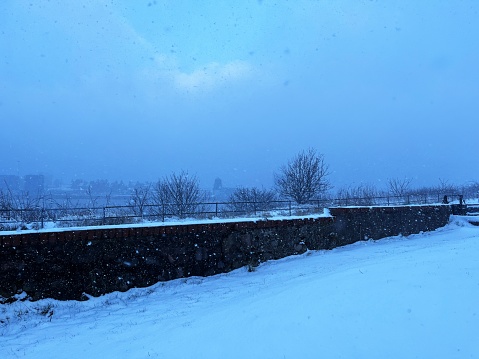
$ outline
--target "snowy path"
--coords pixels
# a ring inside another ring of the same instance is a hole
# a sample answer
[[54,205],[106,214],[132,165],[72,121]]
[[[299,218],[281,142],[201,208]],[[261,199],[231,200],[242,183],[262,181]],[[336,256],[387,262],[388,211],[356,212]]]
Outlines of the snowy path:
[[[209,278],[191,278],[159,284],[149,288],[110,294],[84,302],[61,302],[48,300],[32,303],[26,302],[0,306],[0,358],[195,358],[479,358],[479,228],[458,221],[432,233],[358,243],[334,250],[313,252],[263,264],[251,273],[243,269]],[[51,319],[38,313],[49,308],[54,311]]]

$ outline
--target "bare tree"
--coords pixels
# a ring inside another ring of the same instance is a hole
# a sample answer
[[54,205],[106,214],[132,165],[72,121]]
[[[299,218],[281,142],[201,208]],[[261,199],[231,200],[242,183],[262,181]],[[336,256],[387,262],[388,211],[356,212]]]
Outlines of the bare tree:
[[183,218],[189,215],[193,215],[199,211],[201,204],[200,202],[205,201],[205,196],[200,189],[199,182],[196,176],[189,175],[187,171],[183,171],[179,174],[173,173],[168,177],[166,177],[158,182],[155,188],[154,198],[154,202],[157,206],[161,206],[164,214],[165,210],[169,214]]
[[402,179],[396,178],[392,178],[394,179],[388,179],[388,188],[390,193],[394,196],[402,197],[407,195],[410,194],[411,190],[410,186],[412,181],[413,180],[406,178]]
[[48,209],[53,200],[42,192],[38,192],[36,195],[32,195],[27,192],[18,193],[14,195],[13,191],[7,186],[7,192],[0,191],[0,216],[5,216],[12,220],[12,223],[17,223],[26,229],[26,223],[34,227],[31,228],[37,227],[47,219],[48,213],[44,210]]
[[14,200],[11,195],[11,192],[7,191],[4,192],[1,188],[0,190],[0,221],[3,223],[0,223],[0,230],[4,230],[11,229],[7,224],[13,223],[14,226],[16,224],[14,206]]
[[150,184],[142,186],[136,186],[133,191],[130,197],[130,205],[134,214],[142,219],[145,213],[145,207],[148,205],[151,185]]
[[97,201],[98,203],[99,196],[95,196],[93,193],[92,189],[92,185],[88,185],[87,190],[86,188],[86,193],[89,199],[89,203],[88,204],[89,208],[95,208],[98,206]]
[[4,192],[1,188],[0,191],[0,210],[5,211],[11,210],[15,207],[14,205],[14,201],[13,196],[12,196],[10,191],[6,191]]
[[478,199],[479,197],[479,181],[470,181],[470,182],[463,185],[461,190],[465,197],[465,198],[474,199]]
[[254,187],[251,188],[237,188],[231,195],[228,200],[228,210],[235,212],[252,213],[258,211],[266,211],[272,209],[272,203],[276,198],[276,194],[273,190],[261,189]]
[[439,182],[440,182],[439,186],[437,187],[437,191],[442,194],[447,195],[454,195],[459,193],[461,191],[460,190],[457,185],[456,187],[455,185],[449,183],[449,180],[447,180],[439,178]]
[[319,153],[314,149],[310,148],[309,150],[301,152],[289,161],[285,166],[281,167],[279,174],[275,174],[275,183],[281,195],[292,199],[299,204],[304,204],[314,198],[319,196],[332,187],[327,179],[329,172],[328,166],[324,160],[324,155]]
[[163,218],[168,213],[169,209],[169,203],[170,199],[169,190],[165,180],[159,180],[156,184],[153,190],[152,199],[152,204],[154,205],[153,210],[157,216]]
[[55,220],[64,218],[73,217],[77,216],[78,217],[82,216],[82,211],[79,199],[74,202],[72,198],[69,194],[65,194],[64,199],[54,201],[54,206],[55,204],[56,209],[55,213],[53,217]]

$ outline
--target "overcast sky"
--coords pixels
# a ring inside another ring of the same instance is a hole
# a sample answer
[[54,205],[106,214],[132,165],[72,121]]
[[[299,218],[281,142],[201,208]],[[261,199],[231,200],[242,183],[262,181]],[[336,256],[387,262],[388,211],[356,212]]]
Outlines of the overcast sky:
[[225,186],[272,186],[274,172],[298,151],[312,147],[323,153],[332,173],[330,179],[335,186],[364,183],[382,186],[390,178],[412,178],[415,186],[439,184],[439,178],[459,184],[479,178],[479,1],[448,1],[341,0],[335,1],[274,0],[214,1],[175,0],[137,1],[126,0],[46,1],[1,0],[0,11],[0,174],[45,174],[68,181],[73,178],[152,181],[181,169],[197,174],[204,188],[212,188],[215,177],[221,177]]

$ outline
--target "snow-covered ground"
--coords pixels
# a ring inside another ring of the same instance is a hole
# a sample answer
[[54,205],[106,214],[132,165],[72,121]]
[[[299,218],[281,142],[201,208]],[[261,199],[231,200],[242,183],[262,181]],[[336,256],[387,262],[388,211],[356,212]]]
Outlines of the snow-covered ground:
[[358,243],[329,251],[315,251],[260,265],[255,272],[248,272],[245,268],[213,277],[181,279],[123,293],[114,293],[82,302],[45,300],[37,302],[19,302],[0,306],[0,358],[170,358],[454,358],[479,358],[479,229],[456,217],[449,225],[434,232]]

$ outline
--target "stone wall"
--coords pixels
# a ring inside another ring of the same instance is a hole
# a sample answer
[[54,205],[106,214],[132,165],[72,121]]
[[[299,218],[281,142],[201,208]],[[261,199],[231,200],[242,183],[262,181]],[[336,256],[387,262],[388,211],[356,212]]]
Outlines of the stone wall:
[[165,225],[131,228],[106,228],[69,231],[6,235],[0,235],[0,296],[8,298],[19,292],[25,291],[33,300],[47,298],[86,300],[85,294],[96,296],[118,290],[123,291],[133,287],[146,287],[157,282],[191,276],[207,276],[230,271],[245,266],[253,267],[262,262],[302,253],[308,250],[329,249],[367,239],[377,239],[388,236],[401,234],[406,235],[435,229],[445,225],[449,220],[450,206],[405,206],[407,207],[335,208],[330,210],[332,216],[306,219],[260,220],[253,222],[219,223],[171,226]]
[[378,239],[390,236],[401,235],[407,236],[411,234],[434,230],[447,224],[449,218],[452,213],[451,206],[447,205],[428,206],[371,207],[341,208],[331,208],[330,213],[335,219],[335,227],[339,240],[342,245],[355,242],[359,240]]

